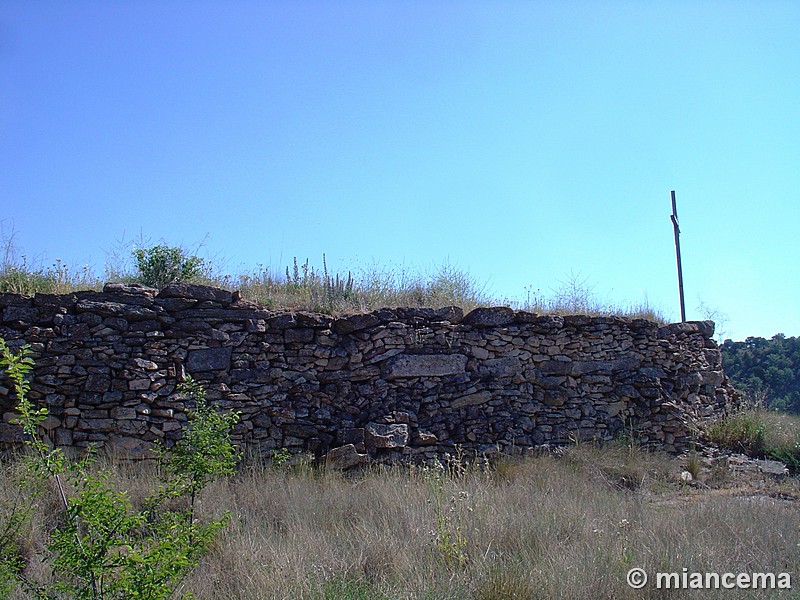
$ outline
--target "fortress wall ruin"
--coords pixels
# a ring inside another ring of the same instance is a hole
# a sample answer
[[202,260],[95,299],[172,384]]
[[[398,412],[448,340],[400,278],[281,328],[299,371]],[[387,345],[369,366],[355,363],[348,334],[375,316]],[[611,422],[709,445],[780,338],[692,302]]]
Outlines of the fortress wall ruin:
[[[107,284],[102,292],[87,291],[61,295],[0,295],[0,335],[13,347],[30,343],[36,363],[29,397],[51,411],[44,428],[54,444],[67,447],[103,446],[120,453],[140,456],[155,440],[176,440],[186,420],[186,400],[176,394],[176,383],[188,374],[207,386],[209,400],[221,408],[241,411],[234,438],[245,447],[267,452],[283,448],[292,451],[397,461],[422,462],[453,452],[485,454],[589,440],[608,440],[630,432],[642,443],[675,452],[690,445],[696,425],[724,413],[734,393],[723,374],[720,350],[712,338],[714,325],[707,321],[662,325],[646,320],[615,317],[541,316],[504,307],[476,309],[466,315],[459,309],[396,308],[337,318],[309,312],[273,311],[239,298],[235,292],[191,284],[173,284],[160,292],[133,284]],[[19,443],[22,434],[14,421],[11,385],[3,373],[0,377],[0,444]]]

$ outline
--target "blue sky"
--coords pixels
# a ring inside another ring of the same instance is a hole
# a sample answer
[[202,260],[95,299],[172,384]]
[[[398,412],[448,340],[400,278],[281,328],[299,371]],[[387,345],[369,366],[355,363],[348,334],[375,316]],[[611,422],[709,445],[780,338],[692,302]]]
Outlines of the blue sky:
[[23,2],[0,0],[0,221],[26,255],[102,269],[108,249],[137,236],[195,247],[237,271],[268,265],[280,271],[295,257],[346,271],[373,264],[425,273],[446,262],[469,272],[497,298],[523,299],[529,288],[546,296],[572,276],[588,281],[600,301],[620,304],[649,302],[677,321],[679,315],[669,191],[677,193],[688,319],[705,317],[701,304],[726,314],[725,337],[800,335],[800,282],[798,275],[800,212],[800,3],[787,1],[475,2],[323,2]]

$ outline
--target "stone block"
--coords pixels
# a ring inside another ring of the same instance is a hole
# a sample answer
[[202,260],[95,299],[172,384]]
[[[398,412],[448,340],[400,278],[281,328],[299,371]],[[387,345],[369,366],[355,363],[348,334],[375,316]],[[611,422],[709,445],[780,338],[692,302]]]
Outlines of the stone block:
[[384,317],[382,320],[387,321],[401,320],[409,323],[424,322],[448,322],[452,324],[458,324],[464,319],[463,311],[460,307],[452,306],[437,309],[412,307],[413,308],[398,308],[393,311],[393,314],[382,314],[383,311],[378,311],[378,315]]
[[618,401],[616,402],[609,403],[606,410],[609,417],[615,417],[627,409],[627,401]]
[[73,442],[73,438],[72,431],[67,429],[59,428],[54,431],[53,439],[56,446],[62,447],[66,447],[71,446]]
[[725,378],[723,371],[707,371],[702,373],[702,385],[717,386],[721,385]]
[[300,327],[296,328],[288,328],[284,330],[284,335],[286,343],[309,343],[313,341],[314,337],[314,329],[307,327]]
[[0,423],[0,443],[5,444],[13,444],[22,443],[24,440],[24,435],[22,427],[17,424],[2,422],[4,423]]
[[566,404],[567,399],[567,395],[563,392],[555,391],[547,391],[544,396],[543,403],[551,407],[560,407]]
[[569,373],[574,376],[592,373],[609,373],[617,371],[632,371],[639,368],[640,361],[633,359],[616,359],[612,360],[580,360],[572,361]]
[[490,401],[492,397],[491,391],[482,391],[467,395],[454,399],[451,403],[452,408],[457,409],[469,406],[475,406],[484,404]]
[[495,377],[506,377],[513,376],[520,372],[522,368],[519,359],[515,357],[503,357],[486,360],[483,364],[483,367],[487,370],[489,374]]
[[88,313],[105,317],[117,317],[131,321],[154,319],[158,318],[157,312],[149,308],[142,306],[109,301],[94,301],[93,300],[79,300],[76,304],[76,308],[79,313]]
[[415,377],[439,377],[464,374],[467,362],[467,357],[460,354],[436,355],[415,355],[403,354],[392,358],[384,363],[384,376],[388,379]]
[[372,313],[347,316],[340,319],[336,319],[332,324],[332,329],[335,333],[340,335],[347,334],[377,326],[382,322],[379,317]]
[[463,318],[462,323],[478,327],[495,327],[507,325],[514,322],[515,315],[515,311],[508,307],[480,307],[474,309]]
[[190,351],[187,358],[186,369],[191,373],[209,371],[220,371],[228,370],[230,367],[232,352],[232,348],[221,348],[209,348]]
[[330,450],[322,460],[327,467],[337,469],[344,470],[352,468],[357,466],[366,464],[369,459],[368,455],[357,452],[356,447],[352,444],[346,444],[346,445]]
[[120,420],[136,419],[138,418],[138,414],[135,408],[131,407],[116,407],[111,409],[110,413],[110,417],[115,420],[122,419]]
[[84,390],[91,392],[107,392],[111,386],[111,381],[109,377],[105,375],[97,373],[88,373],[86,381],[84,385]]
[[489,355],[489,351],[482,347],[478,346],[471,347],[471,352],[474,357],[479,360],[484,360],[488,359]]
[[138,283],[106,283],[103,288],[103,292],[107,294],[124,294],[144,296],[152,299],[157,294],[158,290]]
[[281,370],[277,369],[263,368],[252,368],[248,369],[235,369],[231,370],[231,377],[234,381],[241,382],[264,383],[269,383],[281,376]]
[[39,316],[36,308],[19,306],[9,306],[3,310],[2,315],[3,321],[8,322],[35,323]]
[[211,301],[226,304],[233,302],[233,293],[223,289],[202,285],[183,283],[174,283],[167,286],[159,292],[157,298],[184,298],[205,301]]
[[140,358],[133,358],[131,361],[133,365],[137,368],[149,371],[158,370],[158,365],[153,361]]
[[337,443],[344,444],[357,444],[355,445],[363,444],[365,440],[365,428],[348,428],[346,429],[341,429],[337,431]]
[[401,448],[407,445],[409,438],[409,427],[405,424],[390,424],[368,423],[365,428],[365,443],[367,447],[372,449],[385,448]]
[[538,371],[545,376],[562,376],[569,375],[572,371],[572,361],[546,360],[538,364]]
[[153,443],[143,440],[139,437],[134,437],[115,435],[110,435],[105,445],[112,455],[118,455],[125,458],[143,459],[152,457]]
[[84,431],[91,432],[106,432],[114,430],[114,421],[111,419],[88,419],[80,419],[78,422],[78,428]]
[[135,391],[139,391],[148,390],[150,387],[152,382],[148,379],[135,379],[128,382],[128,389]]

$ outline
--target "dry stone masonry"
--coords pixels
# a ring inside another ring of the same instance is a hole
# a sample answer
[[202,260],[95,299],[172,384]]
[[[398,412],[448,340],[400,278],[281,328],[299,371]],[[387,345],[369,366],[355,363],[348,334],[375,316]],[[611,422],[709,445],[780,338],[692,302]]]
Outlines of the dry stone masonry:
[[[55,445],[70,447],[102,446],[126,455],[143,455],[154,440],[176,440],[186,419],[184,402],[175,392],[176,385],[187,373],[207,386],[208,396],[221,410],[234,409],[243,414],[234,436],[242,446],[266,452],[284,448],[295,453],[307,451],[346,467],[373,460],[427,462],[447,453],[488,454],[587,440],[608,440],[630,432],[644,443],[679,452],[689,444],[697,424],[725,413],[733,392],[723,373],[711,321],[661,325],[645,320],[614,317],[541,316],[508,308],[477,308],[465,316],[460,309],[397,308],[337,318],[306,312],[273,311],[241,299],[237,293],[203,286],[176,283],[160,291],[133,284],[107,284],[102,292],[87,291],[63,295],[0,295],[0,334],[12,347],[30,343],[36,363],[30,398],[50,409],[45,428]],[[0,445],[18,443],[22,437],[14,418],[10,383],[0,378]]]

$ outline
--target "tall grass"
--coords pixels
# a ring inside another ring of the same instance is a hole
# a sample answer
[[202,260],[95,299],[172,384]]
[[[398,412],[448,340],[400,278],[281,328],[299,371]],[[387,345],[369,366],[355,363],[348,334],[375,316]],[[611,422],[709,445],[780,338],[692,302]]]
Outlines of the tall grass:
[[514,304],[518,308],[539,314],[564,315],[572,315],[576,314],[598,316],[617,315],[651,320],[662,323],[667,321],[661,310],[651,304],[646,296],[639,302],[632,302],[622,305],[600,299],[595,292],[595,286],[588,277],[571,272],[548,295],[542,294],[541,290],[530,287],[525,288],[525,299]]
[[375,264],[347,274],[329,273],[325,256],[320,271],[309,265],[309,260],[299,264],[295,258],[291,268],[287,267],[285,273],[277,274],[264,267],[250,273],[242,274],[237,277],[209,278],[209,283],[239,289],[244,297],[269,307],[306,309],[333,314],[364,312],[385,307],[426,307],[437,308],[456,305],[468,310],[477,306],[491,304],[491,300],[477,280],[466,272],[447,264],[441,265],[432,272],[423,274],[383,267]]
[[722,448],[746,454],[753,457],[774,459],[783,462],[796,473],[800,468],[800,416],[776,411],[769,411],[761,407],[750,406],[742,409],[711,425],[705,433],[707,439]]
[[[571,447],[562,454],[504,460],[489,468],[409,470],[375,468],[351,476],[305,468],[244,467],[235,479],[211,485],[201,510],[211,518],[226,508],[234,512],[230,523],[200,567],[186,580],[182,591],[192,591],[199,600],[218,598],[263,599],[407,599],[664,598],[656,589],[630,590],[624,577],[635,566],[654,571],[800,572],[798,504],[769,498],[770,488],[753,486],[750,494],[689,487],[679,481],[680,460],[629,446],[582,446]],[[114,467],[116,481],[137,500],[148,489],[154,476],[150,465],[124,464]],[[34,525],[30,550],[32,561],[43,530],[50,526],[46,512]],[[797,479],[782,482],[782,496],[800,497]],[[729,590],[705,590],[702,598],[743,597]],[[458,538],[464,560],[453,560],[450,550]],[[9,495],[10,485],[0,485],[0,495]]]
[[65,293],[79,289],[98,289],[103,284],[92,272],[88,266],[72,268],[59,259],[47,266],[40,258],[31,258],[20,252],[16,244],[14,231],[6,232],[1,222],[0,225],[0,293],[7,292],[29,295],[36,293]]
[[[453,305],[461,307],[466,312],[478,306],[504,305],[541,314],[558,314],[616,315],[645,318],[664,323],[666,319],[645,300],[639,304],[621,305],[599,301],[588,279],[571,274],[548,297],[528,287],[525,300],[494,299],[477,277],[447,262],[426,273],[372,263],[347,272],[330,272],[324,254],[321,266],[316,267],[308,261],[295,260],[280,271],[262,265],[236,273],[225,272],[225,260],[206,260],[201,274],[192,281],[226,289],[239,290],[244,298],[274,309],[308,310],[334,315],[370,311],[386,307],[420,307],[439,308]],[[152,246],[149,240],[141,236],[133,240],[121,241],[107,251],[104,276],[97,276],[87,265],[74,269],[59,260],[46,267],[41,260],[30,260],[17,249],[12,231],[10,235],[0,231],[3,257],[0,266],[0,292],[11,292],[29,295],[36,293],[65,293],[88,289],[100,289],[105,281],[142,282],[142,275],[138,273],[132,255],[136,250]],[[202,244],[194,250],[181,249],[189,256],[198,251]]]

